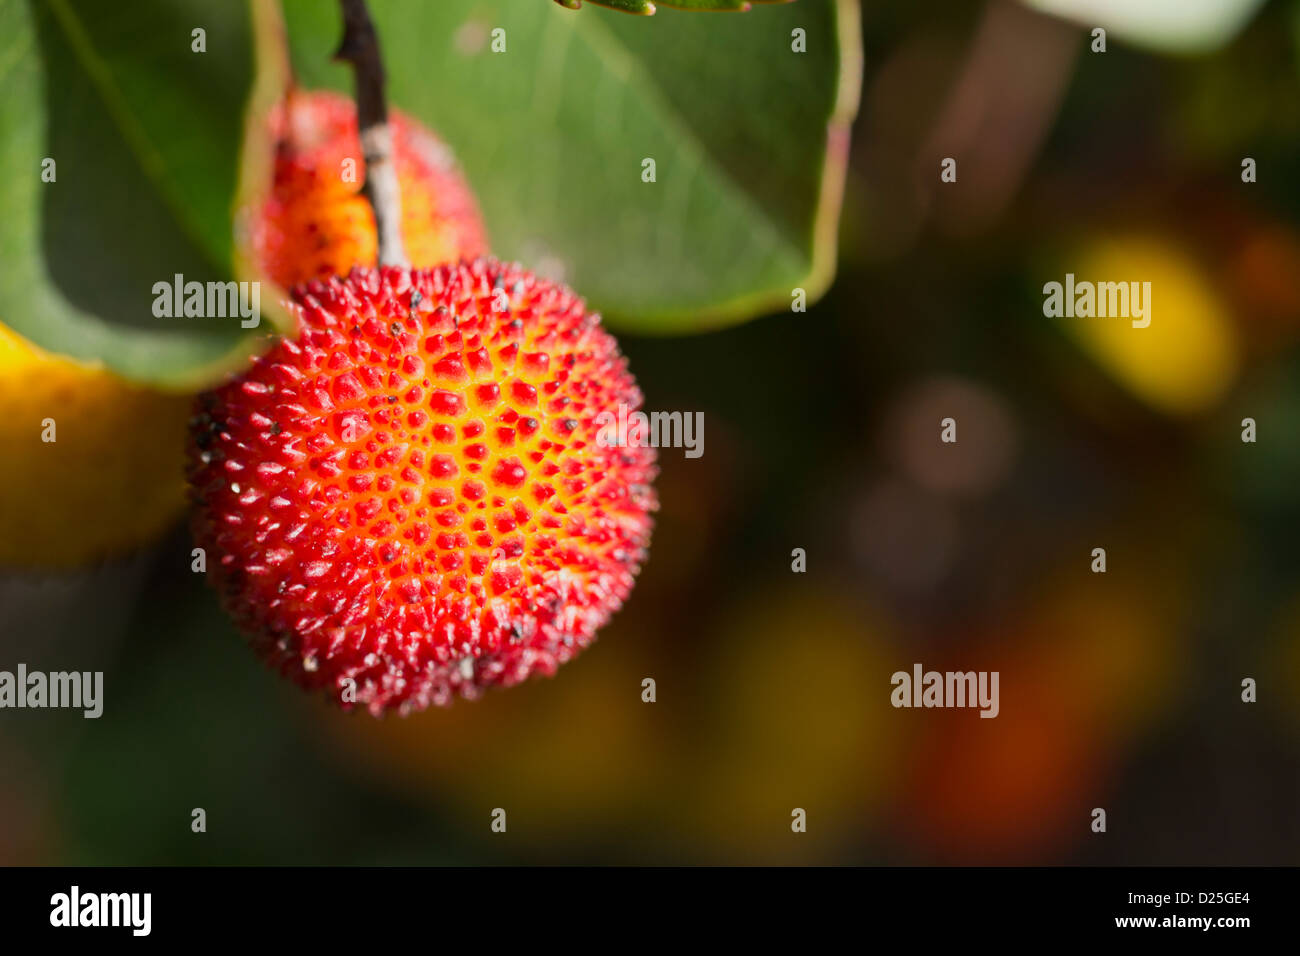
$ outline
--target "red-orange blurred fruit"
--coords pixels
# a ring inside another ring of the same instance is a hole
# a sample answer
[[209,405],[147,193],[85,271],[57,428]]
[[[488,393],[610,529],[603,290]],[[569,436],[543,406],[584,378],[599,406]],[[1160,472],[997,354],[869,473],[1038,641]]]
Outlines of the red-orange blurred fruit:
[[[251,226],[254,257],[261,272],[286,289],[309,279],[346,275],[352,267],[376,265],[377,241],[373,213],[361,190],[365,174],[354,103],[337,93],[294,91],[271,114],[269,122],[276,149],[273,189]],[[455,163],[450,149],[418,122],[393,109],[389,116],[402,210],[401,230],[411,266],[426,267],[477,257],[487,252],[485,232],[473,193]]]
[[1094,727],[1079,724],[1053,701],[1050,690],[1039,685],[1033,672],[1003,670],[1000,683],[1001,711],[995,719],[983,719],[974,708],[909,712],[930,725],[921,738],[907,773],[903,814],[914,838],[941,862],[995,865],[1035,862],[1053,858],[1088,832],[1090,808],[1098,803],[1110,770],[1099,752],[1100,736]]
[[[972,709],[903,710],[918,726],[919,739],[910,759],[899,815],[925,855],[945,863],[998,865],[1055,862],[1091,836],[1092,809],[1107,806],[1114,774],[1134,744],[1170,705],[1185,657],[1177,645],[1176,623],[1182,571],[1176,548],[1147,542],[1169,538],[1160,522],[1147,522],[1137,536],[1105,531],[1097,533],[1125,563],[1103,575],[1077,566],[1043,578],[1039,597],[1026,589],[1027,608],[979,631],[958,660],[923,658],[926,670],[971,670],[978,666],[999,673],[1000,710],[996,718],[982,718]],[[1075,554],[1089,553],[1081,544]]]

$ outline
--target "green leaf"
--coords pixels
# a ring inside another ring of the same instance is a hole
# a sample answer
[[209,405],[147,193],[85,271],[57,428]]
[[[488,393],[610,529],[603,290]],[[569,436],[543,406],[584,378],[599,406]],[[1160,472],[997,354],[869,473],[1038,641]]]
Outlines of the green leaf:
[[[756,7],[743,17],[711,17],[662,12],[654,18],[633,18],[595,7],[575,12],[550,3],[484,0],[468,3],[379,0],[372,4],[388,73],[390,102],[427,123],[452,146],[478,195],[497,254],[562,276],[616,327],[664,333],[699,331],[789,306],[796,286],[815,299],[831,281],[850,122],[856,109],[860,56],[856,0],[806,0],[788,5]],[[352,90],[351,74],[328,60],[341,34],[337,5],[316,0],[286,0],[285,11],[295,72],[303,86]],[[807,52],[793,52],[792,30],[803,29]],[[655,182],[642,182],[645,159],[655,160]]]
[[[285,72],[268,41],[254,57],[254,17],[272,22],[278,10],[269,2],[211,4],[198,0],[138,0],[129,4],[107,4],[85,0],[0,0],[0,204],[0,320],[42,348],[104,365],[132,380],[178,389],[192,388],[245,361],[284,313],[272,301],[264,302],[261,327],[243,330],[239,318],[156,318],[154,285],[182,274],[186,281],[226,281],[238,269],[232,235],[232,212],[239,194],[268,181],[271,144],[244,140],[246,106],[267,109]],[[191,50],[194,29],[205,30],[206,53]],[[43,181],[43,170],[53,169],[53,181]],[[255,87],[255,65],[263,71]]]

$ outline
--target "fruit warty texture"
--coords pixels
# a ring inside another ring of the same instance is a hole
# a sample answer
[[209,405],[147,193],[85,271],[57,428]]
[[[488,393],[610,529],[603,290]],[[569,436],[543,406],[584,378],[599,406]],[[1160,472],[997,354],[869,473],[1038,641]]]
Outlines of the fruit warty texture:
[[426,270],[366,269],[297,287],[291,300],[300,333],[277,344],[239,378],[199,397],[188,451],[197,543],[207,551],[209,572],[225,604],[270,664],[307,687],[325,689],[346,707],[348,687],[373,712],[418,709],[553,671],[591,642],[597,630],[628,596],[648,546],[654,500],[654,449],[598,443],[600,412],[641,406],[641,395],[614,340],[572,292],[511,265],[483,259]]
[[[274,179],[270,195],[251,218],[251,237],[256,261],[261,271],[285,289],[307,280],[345,274],[354,266],[375,266],[378,257],[374,213],[360,190],[365,176],[355,105],[336,93],[292,90],[268,117],[269,131],[275,145]],[[430,267],[486,254],[486,234],[472,190],[456,165],[452,153],[432,132],[396,109],[388,116],[393,142],[393,161],[402,200],[401,231],[409,262],[415,267]]]

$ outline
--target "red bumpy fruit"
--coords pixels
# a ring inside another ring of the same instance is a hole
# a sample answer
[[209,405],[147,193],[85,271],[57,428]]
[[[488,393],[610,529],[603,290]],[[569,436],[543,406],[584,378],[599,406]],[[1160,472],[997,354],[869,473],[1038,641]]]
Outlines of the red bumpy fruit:
[[198,398],[188,451],[197,538],[224,603],[271,665],[309,688],[329,689],[346,708],[354,699],[374,712],[418,709],[553,671],[591,642],[596,632],[628,595],[646,554],[655,502],[653,448],[602,446],[600,413],[640,407],[641,395],[614,340],[572,292],[511,265],[481,259],[432,269],[354,269],[346,279],[314,280],[292,292],[299,335],[281,341],[240,377]]

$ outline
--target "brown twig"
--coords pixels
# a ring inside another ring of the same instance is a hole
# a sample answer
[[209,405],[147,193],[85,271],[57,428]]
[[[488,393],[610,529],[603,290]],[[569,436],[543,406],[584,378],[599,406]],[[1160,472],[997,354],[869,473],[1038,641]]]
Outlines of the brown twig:
[[363,194],[371,204],[376,224],[379,265],[409,266],[400,230],[401,214],[400,189],[392,159],[392,134],[389,126],[384,90],[386,79],[376,33],[365,0],[340,0],[344,26],[343,38],[334,59],[351,63],[355,73],[358,123],[365,167]]

